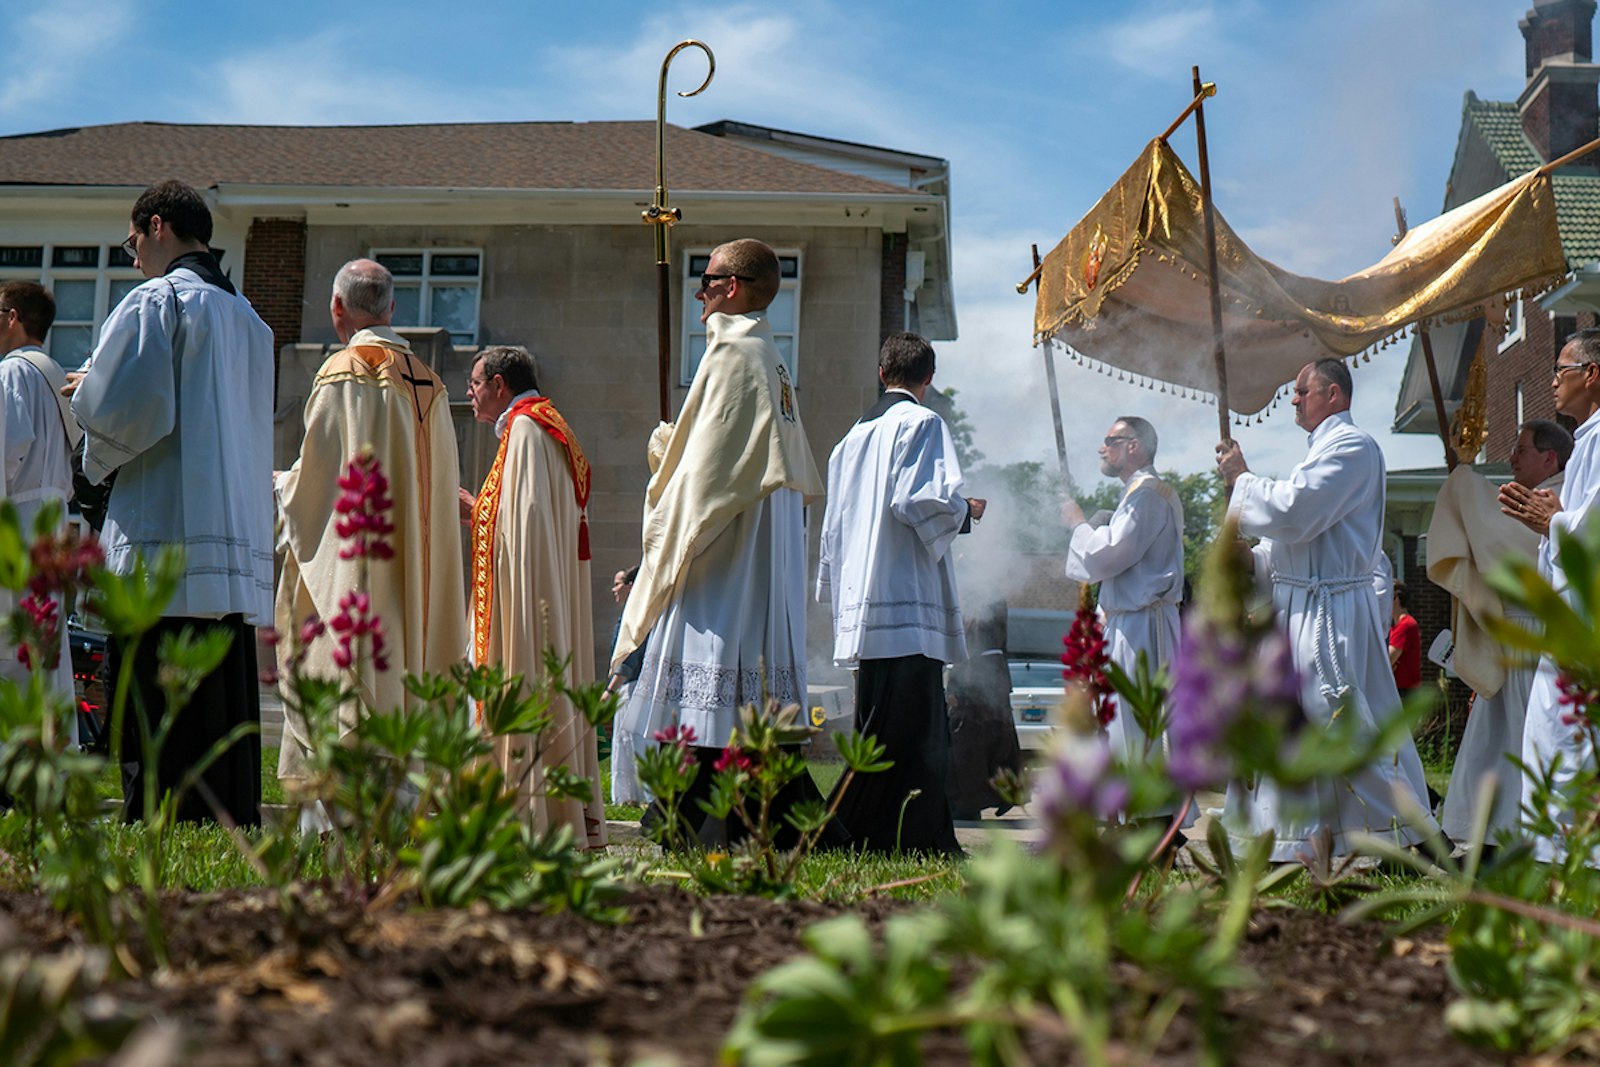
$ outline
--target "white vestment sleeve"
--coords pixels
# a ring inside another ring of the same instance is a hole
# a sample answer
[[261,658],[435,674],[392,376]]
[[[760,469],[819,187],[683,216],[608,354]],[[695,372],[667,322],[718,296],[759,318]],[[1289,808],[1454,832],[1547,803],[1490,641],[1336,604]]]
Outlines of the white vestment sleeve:
[[942,420],[925,419],[904,428],[904,435],[895,445],[890,475],[893,479],[890,507],[891,514],[899,521],[911,527],[934,561],[941,559],[966,520],[969,505],[958,491],[963,483],[952,440]]
[[173,344],[180,314],[174,306],[175,294],[169,285],[143,286],[129,294],[105,321],[92,365],[73,396],[72,411],[88,435],[84,471],[91,483],[100,484],[106,476],[170,434],[175,426],[177,404]]
[[1548,534],[1552,556],[1558,548],[1558,533],[1565,533],[1572,536],[1580,535],[1584,522],[1593,514],[1600,491],[1600,480],[1595,485],[1589,488],[1581,500],[1576,501],[1572,507],[1554,513],[1550,518]]
[[1380,455],[1353,442],[1337,444],[1309,456],[1286,479],[1273,480],[1246,471],[1236,480],[1230,511],[1238,517],[1240,531],[1248,535],[1267,536],[1284,543],[1293,544],[1308,542],[1336,524],[1358,504],[1362,495],[1382,473],[1373,458]]
[[[4,421],[0,431],[4,451],[3,458],[4,494],[9,497],[15,494],[18,475],[36,437],[36,433],[29,398],[23,384],[22,375],[39,373],[26,364],[26,360],[19,357],[0,363],[0,386],[3,390]],[[23,530],[24,537],[30,536],[31,531]]]
[[1155,490],[1134,490],[1118,507],[1107,526],[1095,528],[1086,523],[1080,524],[1072,531],[1066,565],[1066,577],[1081,582],[1098,582],[1121,574],[1144,558],[1172,512],[1171,505]]

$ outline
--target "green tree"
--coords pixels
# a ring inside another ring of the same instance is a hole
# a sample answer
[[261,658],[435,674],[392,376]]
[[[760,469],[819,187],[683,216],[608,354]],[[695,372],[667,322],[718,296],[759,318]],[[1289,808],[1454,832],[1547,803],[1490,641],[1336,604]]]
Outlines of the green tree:
[[953,388],[929,388],[922,402],[941,416],[950,432],[960,465],[964,472],[971,471],[983,461],[985,455],[973,445],[973,428],[968,416],[955,405],[957,390]]
[[[1059,512],[1065,492],[1059,472],[1040,461],[1021,461],[1002,465],[986,465],[966,471],[967,491],[976,496],[989,495],[999,501],[996,516],[1006,515],[1012,550],[1022,553],[1063,552],[1064,540]],[[1168,470],[1161,476],[1173,486],[1183,506],[1185,525],[1183,536],[1186,575],[1192,582],[1206,547],[1215,538],[1222,516],[1224,499],[1220,476],[1213,471],[1183,475]],[[1118,481],[1103,480],[1077,499],[1085,515],[1092,516],[1099,511],[1114,511],[1125,489]]]

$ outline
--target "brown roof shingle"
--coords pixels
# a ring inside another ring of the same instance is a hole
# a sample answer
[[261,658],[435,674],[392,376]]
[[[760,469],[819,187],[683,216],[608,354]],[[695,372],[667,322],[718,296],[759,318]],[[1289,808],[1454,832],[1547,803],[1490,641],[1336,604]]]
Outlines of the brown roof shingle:
[[[223,184],[341,186],[413,188],[653,190],[654,186],[654,122],[643,121],[434,124],[389,126],[266,126],[130,123],[76,128],[0,137],[0,185],[139,186],[174,176],[202,188]],[[765,153],[717,136],[669,125],[665,142],[668,190],[865,194],[905,194],[908,189]]]

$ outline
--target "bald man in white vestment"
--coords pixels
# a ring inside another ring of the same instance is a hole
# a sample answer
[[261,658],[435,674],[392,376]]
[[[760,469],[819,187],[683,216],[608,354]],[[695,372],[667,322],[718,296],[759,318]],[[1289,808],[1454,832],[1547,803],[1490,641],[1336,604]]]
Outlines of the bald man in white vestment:
[[[1282,480],[1250,473],[1239,445],[1231,440],[1217,445],[1219,471],[1232,487],[1230,509],[1243,535],[1267,539],[1251,554],[1258,586],[1270,582],[1273,605],[1292,642],[1294,662],[1302,677],[1302,707],[1313,724],[1328,724],[1335,712],[1352,715],[1370,732],[1399,710],[1401,704],[1387,652],[1388,621],[1382,614],[1373,581],[1382,539],[1386,467],[1377,441],[1354,425],[1349,413],[1352,391],[1348,368],[1340,360],[1326,359],[1305,365],[1296,379],[1293,401],[1297,424],[1310,435],[1307,456]],[[1291,793],[1263,780],[1250,789],[1237,782],[1229,788],[1224,816],[1231,835],[1246,839],[1271,829],[1277,833],[1272,860],[1285,861],[1308,855],[1314,838],[1324,835],[1334,856],[1351,852],[1351,832],[1382,834],[1403,847],[1420,843],[1439,831],[1427,805],[1426,782],[1414,743],[1408,734],[1400,746],[1344,780],[1323,782]]]

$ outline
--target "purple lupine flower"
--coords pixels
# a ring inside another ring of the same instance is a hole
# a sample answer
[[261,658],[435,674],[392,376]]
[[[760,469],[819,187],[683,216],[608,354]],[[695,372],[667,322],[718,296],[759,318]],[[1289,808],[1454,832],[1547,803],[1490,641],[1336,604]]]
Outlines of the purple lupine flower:
[[1169,699],[1169,774],[1178,787],[1188,790],[1217,787],[1234,775],[1230,739],[1236,726],[1250,718],[1287,719],[1298,707],[1301,682],[1286,635],[1273,626],[1257,636],[1226,628],[1198,613],[1186,620],[1174,667],[1174,680]]
[[1055,825],[1075,813],[1086,812],[1102,819],[1112,818],[1124,811],[1129,799],[1129,786],[1113,766],[1110,750],[1103,738],[1096,734],[1065,736],[1049,762],[1039,771],[1035,781],[1035,796],[1041,815],[1048,825]]

